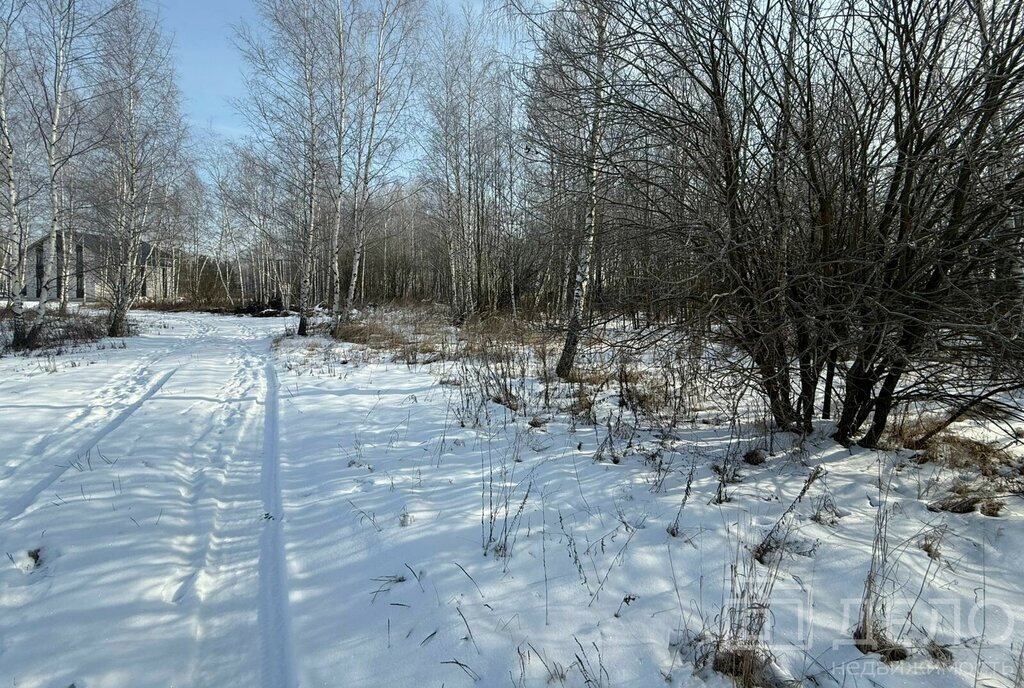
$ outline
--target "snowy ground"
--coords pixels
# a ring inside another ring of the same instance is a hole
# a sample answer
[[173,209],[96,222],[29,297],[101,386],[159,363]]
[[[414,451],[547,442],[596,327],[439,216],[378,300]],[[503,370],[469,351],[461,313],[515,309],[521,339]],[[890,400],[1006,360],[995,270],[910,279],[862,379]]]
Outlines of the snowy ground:
[[[961,472],[933,464],[915,465],[906,455],[840,449],[823,436],[776,450],[764,465],[731,464],[757,433],[697,422],[660,437],[648,431],[621,438],[617,462],[592,460],[607,438],[603,415],[597,429],[552,412],[539,423],[495,404],[467,419],[463,389],[438,383],[452,375],[443,364],[409,366],[319,339],[275,341],[286,321],[201,315],[142,313],[141,336],[56,356],[0,358],[0,527],[0,592],[0,686],[103,688],[155,686],[580,686],[729,685],[701,659],[748,598],[770,603],[761,646],[774,655],[777,673],[815,685],[950,686],[1013,685],[1024,631],[1020,586],[1021,504],[1012,494],[998,517],[928,511]],[[912,651],[909,661],[888,665],[860,652],[849,642],[870,561],[878,509],[890,515],[884,591],[890,632]],[[751,553],[781,519],[779,543],[766,565],[751,564]],[[787,513],[816,466],[827,471]],[[722,485],[721,464],[739,471]],[[679,511],[692,465],[692,493]]]

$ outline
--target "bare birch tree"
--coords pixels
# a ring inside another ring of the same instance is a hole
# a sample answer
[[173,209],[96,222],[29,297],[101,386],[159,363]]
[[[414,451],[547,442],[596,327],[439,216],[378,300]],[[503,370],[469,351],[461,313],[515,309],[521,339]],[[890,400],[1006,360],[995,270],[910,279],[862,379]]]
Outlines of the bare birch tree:
[[314,235],[319,217],[324,147],[329,125],[328,111],[324,101],[325,83],[334,83],[329,74],[338,67],[324,41],[325,16],[320,7],[302,0],[261,0],[258,4],[262,22],[260,33],[245,27],[239,34],[239,44],[250,71],[248,76],[249,100],[242,108],[257,132],[256,140],[266,155],[271,159],[295,204],[294,208],[282,207],[297,237],[299,334],[306,335],[313,306],[313,266]]
[[608,125],[610,87],[616,67],[611,23],[614,17],[603,3],[587,0],[579,0],[562,5],[550,12],[519,3],[518,9],[533,26],[541,58],[534,71],[532,87],[535,108],[531,114],[533,120],[548,129],[558,130],[563,136],[536,138],[535,145],[542,148],[565,142],[560,154],[571,158],[580,179],[580,205],[583,209],[582,233],[572,239],[575,249],[568,254],[571,278],[566,313],[566,335],[555,373],[564,378],[571,375],[584,326],[592,276],[594,248],[601,220],[600,191],[603,170],[606,166],[605,137]]
[[100,59],[96,69],[98,81],[105,86],[100,102],[100,122],[105,140],[97,152],[97,170],[101,176],[96,180],[98,224],[108,237],[114,265],[107,281],[110,305],[109,332],[111,336],[124,336],[127,326],[126,315],[141,293],[155,248],[161,245],[160,232],[171,209],[175,186],[184,179],[182,152],[186,134],[179,108],[180,95],[175,80],[169,43],[161,33],[157,18],[137,0],[124,0],[104,19],[100,42]]
[[97,141],[85,134],[89,98],[98,92],[82,79],[82,72],[95,56],[91,45],[96,26],[106,12],[98,5],[80,0],[39,0],[35,7],[30,33],[34,48],[31,52],[32,86],[29,90],[35,128],[44,148],[50,205],[37,317],[32,329],[37,332],[43,325],[48,303],[58,290],[57,259],[58,235],[65,231],[62,190],[62,177],[68,164],[75,158],[89,151]]
[[25,2],[6,2],[0,20],[0,150],[2,161],[1,169],[4,181],[3,209],[5,217],[5,232],[0,250],[0,274],[5,280],[5,286],[11,297],[14,321],[12,346],[19,348],[26,344],[27,330],[24,314],[24,292],[26,288],[26,251],[28,240],[27,228],[22,212],[24,201],[22,194],[22,167],[25,163],[20,145],[25,145],[25,137],[19,138],[13,118],[19,99],[17,88],[19,78],[15,71],[18,67],[16,36],[19,21],[25,10]]
[[345,225],[345,204],[349,189],[347,162],[350,141],[348,136],[351,80],[352,76],[352,49],[350,43],[357,16],[355,5],[347,0],[333,0],[330,27],[334,30],[328,35],[331,55],[329,112],[333,126],[334,175],[332,192],[334,196],[334,213],[330,252],[331,258],[330,264],[332,311],[336,327],[343,319],[344,308],[348,305],[342,298],[343,289],[341,272],[342,250],[341,236]]
[[350,148],[353,154],[353,176],[351,206],[353,253],[343,316],[351,312],[355,299],[356,288],[371,227],[371,214],[375,196],[390,185],[390,178],[402,143],[400,139],[415,83],[418,33],[421,11],[419,0],[374,0],[365,6],[362,43],[359,48],[360,57],[353,100],[354,111],[349,126],[352,142]]

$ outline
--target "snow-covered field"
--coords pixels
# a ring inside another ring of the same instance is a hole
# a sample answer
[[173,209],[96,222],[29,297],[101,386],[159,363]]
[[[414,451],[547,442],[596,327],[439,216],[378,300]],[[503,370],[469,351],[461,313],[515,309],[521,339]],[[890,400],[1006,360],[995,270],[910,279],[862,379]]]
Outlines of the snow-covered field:
[[[728,685],[730,680],[711,670],[708,651],[738,637],[729,624],[765,609],[759,648],[774,657],[776,675],[819,686],[1013,686],[1024,636],[1020,565],[1024,541],[1020,500],[1010,493],[999,516],[928,511],[967,470],[908,460],[909,454],[839,448],[822,433],[793,448],[781,436],[765,464],[750,466],[737,458],[758,441],[755,430],[697,422],[661,434],[642,428],[612,439],[616,461],[593,459],[609,442],[606,420],[615,405],[600,407],[596,428],[554,412],[539,420],[491,403],[484,414],[465,414],[466,389],[453,385],[447,364],[411,366],[323,339],[278,339],[287,321],[190,314],[140,313],[141,336],[55,356],[0,358],[0,554],[0,686],[102,688],[164,686],[289,688],[295,686],[583,686]],[[909,660],[886,665],[851,644],[880,513],[888,515],[887,563],[879,578],[889,633],[910,650]],[[1016,465],[997,466],[1007,486]],[[764,563],[751,556],[766,540]]]

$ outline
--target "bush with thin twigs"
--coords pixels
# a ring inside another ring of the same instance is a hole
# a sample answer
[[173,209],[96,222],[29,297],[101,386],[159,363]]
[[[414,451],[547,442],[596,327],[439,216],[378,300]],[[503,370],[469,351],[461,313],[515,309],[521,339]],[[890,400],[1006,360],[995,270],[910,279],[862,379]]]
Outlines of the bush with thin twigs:
[[[0,348],[20,352],[43,351],[51,353],[59,353],[83,345],[97,342],[107,337],[108,324],[105,315],[93,315],[75,312],[63,315],[55,314],[48,314],[39,327],[35,327],[36,319],[35,313],[26,314],[29,338],[16,349],[10,344],[13,340],[12,332],[13,321],[9,319],[0,320]],[[134,324],[129,323],[129,334],[133,334],[135,329]]]

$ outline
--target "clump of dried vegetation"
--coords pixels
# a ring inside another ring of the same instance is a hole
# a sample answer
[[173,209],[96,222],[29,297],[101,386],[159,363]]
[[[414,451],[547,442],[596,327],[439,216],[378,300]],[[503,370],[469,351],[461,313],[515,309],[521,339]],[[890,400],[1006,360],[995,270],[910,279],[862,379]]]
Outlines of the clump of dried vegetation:
[[889,447],[915,449],[911,461],[919,466],[930,465],[939,473],[950,472],[955,478],[946,495],[930,502],[927,508],[934,512],[965,514],[977,512],[989,517],[999,517],[1006,506],[1003,495],[1022,493],[1024,467],[1008,448],[995,442],[968,436],[961,426],[949,423],[947,419],[930,413],[912,417],[904,416],[889,429],[887,439]]
[[[64,352],[82,345],[98,342],[107,336],[108,322],[105,315],[74,312],[63,314],[56,313],[48,314],[40,327],[35,327],[38,316],[34,311],[24,314],[29,333],[29,339],[16,349],[12,346],[14,321],[13,315],[8,308],[0,313],[0,351],[10,351],[27,352],[37,351],[55,354]],[[129,325],[130,334],[134,332],[134,328]]]

